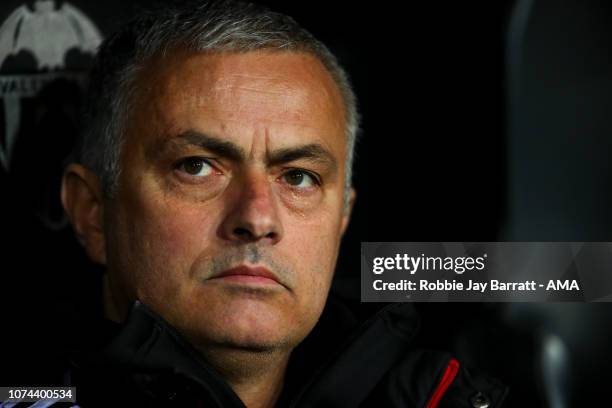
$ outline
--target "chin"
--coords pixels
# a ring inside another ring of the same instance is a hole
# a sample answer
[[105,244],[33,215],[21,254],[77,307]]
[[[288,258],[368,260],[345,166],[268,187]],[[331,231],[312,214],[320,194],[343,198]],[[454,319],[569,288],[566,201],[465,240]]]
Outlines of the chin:
[[202,322],[202,326],[191,330],[197,343],[208,344],[214,347],[227,347],[251,351],[271,352],[277,350],[290,350],[298,344],[304,336],[298,326],[290,324],[277,315],[272,318],[266,318],[265,313],[255,316],[249,313],[234,316],[226,315],[215,321]]
[[197,302],[175,307],[167,314],[172,316],[170,322],[191,342],[195,345],[218,347],[230,347],[266,351],[277,349],[289,350],[296,346],[307,334],[314,322],[310,325],[311,318],[310,313],[303,317],[300,308],[282,298],[251,298],[243,296],[226,296],[222,299],[214,292],[199,297]]
[[221,329],[221,338],[225,339],[226,343],[245,348],[268,350],[278,348],[287,348],[292,346],[293,340],[296,336],[295,329],[278,319],[265,319],[260,316],[255,318],[247,316],[242,316],[234,319],[232,322]]
[[231,334],[225,338],[223,345],[229,347],[236,349],[253,352],[271,352],[281,350],[291,349],[286,340],[277,336],[273,337],[269,337],[249,334],[245,335],[239,335]]

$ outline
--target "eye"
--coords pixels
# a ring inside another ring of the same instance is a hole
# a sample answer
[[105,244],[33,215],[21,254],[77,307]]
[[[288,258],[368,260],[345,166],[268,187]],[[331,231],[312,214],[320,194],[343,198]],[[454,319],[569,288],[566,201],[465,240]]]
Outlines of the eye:
[[192,176],[199,177],[204,177],[212,174],[213,168],[209,162],[205,159],[200,157],[190,157],[180,161],[177,166],[178,169]]
[[282,177],[286,183],[290,185],[301,189],[305,189],[310,188],[316,186],[320,184],[318,179],[312,174],[306,171],[298,169],[294,169],[285,173]]

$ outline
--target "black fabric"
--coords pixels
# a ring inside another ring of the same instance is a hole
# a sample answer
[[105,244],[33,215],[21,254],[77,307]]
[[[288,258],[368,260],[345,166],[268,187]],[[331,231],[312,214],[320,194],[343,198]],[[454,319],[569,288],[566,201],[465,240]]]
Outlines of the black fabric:
[[446,392],[444,399],[440,403],[439,408],[449,408],[474,407],[473,400],[479,396],[482,401],[489,403],[489,407],[498,407],[506,397],[508,389],[496,379],[482,376],[473,376],[464,369],[457,377],[454,382],[452,387]]
[[[283,392],[276,406],[301,408],[312,407],[424,407],[436,388],[451,357],[448,353],[410,349],[410,341],[418,329],[418,318],[410,303],[398,303],[387,306],[363,323],[358,322],[341,302],[331,295],[322,316],[312,332],[293,352],[289,363]],[[98,338],[95,346],[71,352],[70,366],[66,376],[69,384],[77,387],[77,397],[80,408],[105,407],[244,407],[243,403],[228,385],[171,326],[141,303],[136,302],[124,327],[106,323],[106,332],[109,338],[104,347],[96,346],[106,342]],[[491,401],[489,408],[499,407],[507,391],[505,387],[494,380],[472,376],[462,367],[444,397],[438,408],[459,407],[471,407],[471,397],[480,392]]]
[[[393,368],[389,371],[363,403],[361,408],[388,407],[425,407],[438,387],[449,363],[454,358],[448,353],[429,350],[413,350],[403,355]],[[479,405],[474,405],[472,399],[478,395],[487,400],[489,404],[487,408],[501,407],[508,392],[507,388],[497,380],[482,376],[475,377],[464,367],[460,366],[459,371],[450,386],[446,391],[437,408],[472,408]]]
[[[127,406],[189,406],[204,401],[211,407],[245,407],[225,381],[200,359],[196,351],[169,325],[140,302],[136,302],[132,309],[126,325],[113,339],[107,347],[100,351],[86,351],[74,357],[71,362],[76,369],[75,381],[83,407],[96,406],[116,406],[119,401]],[[101,398],[101,389],[114,390],[122,390],[120,394],[113,395],[104,393],[105,398]]]

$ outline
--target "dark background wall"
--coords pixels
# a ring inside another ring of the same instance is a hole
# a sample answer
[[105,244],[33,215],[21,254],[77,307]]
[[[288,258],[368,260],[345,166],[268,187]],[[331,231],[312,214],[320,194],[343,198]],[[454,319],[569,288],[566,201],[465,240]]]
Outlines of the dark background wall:
[[[350,72],[359,100],[363,121],[354,175],[358,199],[339,261],[335,289],[343,297],[357,301],[361,241],[444,241],[549,240],[576,241],[611,240],[610,123],[612,86],[610,6],[596,0],[417,3],[369,3],[326,1],[288,2],[268,0],[262,2],[291,15],[331,47]],[[48,351],[78,335],[78,318],[99,313],[100,267],[88,263],[64,219],[58,197],[62,164],[78,131],[80,92],[77,83],[59,79],[45,86],[35,99],[0,90],[3,106],[0,117],[0,146],[5,153],[8,147],[7,123],[18,123],[10,165],[0,166],[0,237],[2,244],[0,271],[2,339],[1,357],[22,369],[2,374],[13,384],[34,368],[44,374],[45,364],[52,365],[54,356]],[[499,377],[513,388],[511,406],[582,406],[604,398],[603,385],[609,378],[602,363],[612,358],[599,339],[608,337],[609,305],[584,305],[422,304],[423,330],[415,344],[425,347],[451,349],[466,361]],[[73,0],[74,4],[106,35],[147,2]],[[570,384],[555,394],[542,360],[558,338],[570,364],[557,384]],[[35,57],[22,52],[0,62],[0,85],[11,75],[39,75]],[[71,54],[62,70],[82,74],[92,58],[85,52]],[[4,0],[0,6],[0,20],[4,21],[24,1]],[[0,41],[15,32],[0,32]]]

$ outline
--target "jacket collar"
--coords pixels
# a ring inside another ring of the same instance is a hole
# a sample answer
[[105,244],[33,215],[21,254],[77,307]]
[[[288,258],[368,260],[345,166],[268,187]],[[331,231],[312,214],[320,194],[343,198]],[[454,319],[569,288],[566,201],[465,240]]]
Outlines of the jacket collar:
[[[312,406],[349,406],[367,395],[406,347],[417,329],[418,319],[410,304],[392,304],[384,308],[364,323],[359,324],[347,307],[331,295],[319,321],[311,333],[293,352],[289,364],[283,392],[277,406],[301,406],[306,403]],[[135,302],[125,323],[118,333],[101,352],[88,355],[86,364],[96,366],[112,366],[143,371],[170,373],[184,377],[199,384],[209,400],[219,407],[244,407],[243,403],[224,380],[175,329],[141,302]],[[346,380],[355,373],[368,373],[352,377],[352,381]]]

